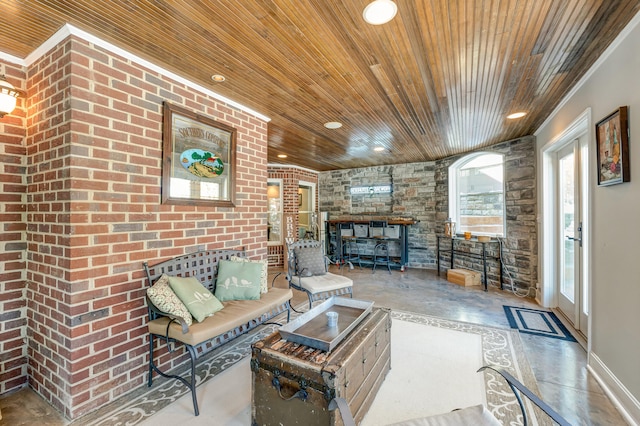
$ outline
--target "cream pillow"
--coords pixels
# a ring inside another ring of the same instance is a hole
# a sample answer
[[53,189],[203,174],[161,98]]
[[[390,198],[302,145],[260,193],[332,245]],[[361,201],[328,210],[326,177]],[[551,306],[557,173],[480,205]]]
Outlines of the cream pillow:
[[192,325],[193,321],[192,315],[187,308],[172,290],[169,284],[169,276],[163,274],[154,284],[153,286],[147,289],[147,294],[150,300],[156,308],[165,313],[173,315],[182,318],[188,326]]
[[268,293],[268,264],[267,260],[252,260],[247,258],[235,256],[231,256],[230,259],[233,262],[244,262],[257,263],[261,264],[262,268],[260,274],[260,293]]

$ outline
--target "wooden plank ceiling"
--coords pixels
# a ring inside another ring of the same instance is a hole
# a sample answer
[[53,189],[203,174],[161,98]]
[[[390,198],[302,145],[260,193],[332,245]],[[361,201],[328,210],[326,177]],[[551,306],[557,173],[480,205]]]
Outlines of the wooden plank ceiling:
[[[269,162],[299,165],[320,171],[433,160],[476,149],[533,133],[562,99],[638,11],[639,0],[397,0],[398,14],[390,23],[374,27],[364,22],[361,12],[369,0],[269,0],[109,1],[1,0],[0,51],[24,58],[67,22],[272,118],[269,124]],[[529,114],[520,120],[506,120],[506,114],[523,110]],[[332,131],[322,126],[326,121],[341,121],[344,127]],[[225,83],[213,83],[211,74],[225,75]],[[377,146],[385,148],[381,153],[372,151]],[[277,154],[289,155],[282,161]]]

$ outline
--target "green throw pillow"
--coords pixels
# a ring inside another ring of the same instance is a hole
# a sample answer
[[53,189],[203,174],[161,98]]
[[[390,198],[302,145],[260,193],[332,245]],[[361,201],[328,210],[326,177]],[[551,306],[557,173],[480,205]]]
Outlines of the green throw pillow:
[[242,257],[235,256],[231,256],[230,259],[233,262],[249,262],[261,264],[262,268],[261,272],[260,289],[261,293],[268,293],[268,262],[265,260],[261,260],[257,261]]
[[198,322],[202,322],[205,318],[212,315],[224,307],[217,298],[194,277],[189,277],[185,278],[179,277],[169,277],[169,285],[174,292],[187,308],[191,314]]
[[147,294],[151,302],[162,312],[182,318],[188,326],[192,325],[193,321],[192,315],[187,308],[172,290],[169,284],[169,276],[163,274],[153,285],[153,286],[147,289]]
[[233,300],[258,300],[260,297],[260,288],[262,265],[258,263],[250,262],[235,262],[221,259],[218,263],[218,271],[215,292],[215,296],[222,302]]

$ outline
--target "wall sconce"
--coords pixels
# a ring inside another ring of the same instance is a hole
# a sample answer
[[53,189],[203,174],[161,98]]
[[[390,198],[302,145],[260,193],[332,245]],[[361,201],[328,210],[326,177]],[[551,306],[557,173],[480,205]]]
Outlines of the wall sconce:
[[391,0],[375,0],[366,6],[363,12],[363,17],[366,22],[373,25],[380,25],[391,21],[395,16],[397,12],[397,5]]
[[4,117],[5,114],[10,114],[15,108],[17,99],[20,95],[20,91],[19,91],[11,84],[7,81],[5,75],[0,75],[0,118]]

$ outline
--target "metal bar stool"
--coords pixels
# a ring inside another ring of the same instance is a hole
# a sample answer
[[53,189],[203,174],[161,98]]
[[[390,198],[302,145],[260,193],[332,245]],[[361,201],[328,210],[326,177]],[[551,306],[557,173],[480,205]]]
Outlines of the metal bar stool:
[[386,265],[389,273],[391,275],[389,250],[388,237],[384,235],[384,230],[387,226],[387,221],[371,221],[369,225],[370,234],[376,241],[373,253],[373,266],[372,273],[375,273],[376,265]]
[[354,234],[354,230],[353,223],[340,223],[339,226],[340,233],[341,249],[340,253],[344,264],[349,264],[351,270],[353,267],[353,262],[357,262],[359,267],[362,268],[357,238]]

